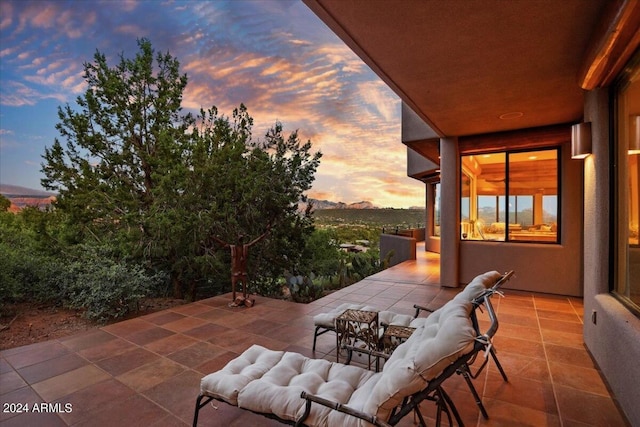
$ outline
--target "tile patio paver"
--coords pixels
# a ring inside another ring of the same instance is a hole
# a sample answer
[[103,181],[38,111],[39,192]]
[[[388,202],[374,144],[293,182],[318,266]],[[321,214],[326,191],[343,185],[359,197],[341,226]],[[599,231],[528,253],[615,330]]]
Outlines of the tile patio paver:
[[[439,287],[439,257],[420,251],[418,259],[400,264],[309,304],[300,304],[258,297],[256,306],[249,308],[229,308],[230,295],[218,296],[68,337],[0,352],[0,403],[37,402],[70,403],[72,412],[37,414],[0,413],[0,427],[24,426],[190,426],[200,380],[206,374],[219,369],[254,343],[276,350],[295,351],[310,357],[335,360],[335,335],[326,334],[319,337],[315,354],[311,349],[314,329],[313,316],[347,301],[362,303],[413,315],[413,303],[437,309],[461,290]],[[584,308],[580,299],[507,290],[504,297],[495,300],[500,327],[494,342],[510,382],[504,382],[492,362],[474,382],[491,417],[487,421],[481,417],[468,389],[460,377],[454,376],[444,385],[456,403],[467,426],[628,426],[582,342],[582,315]],[[207,407],[201,411],[200,426],[276,426],[278,422],[217,402],[217,410]],[[426,402],[422,407],[428,423],[433,425],[434,407]],[[402,427],[413,426],[413,416],[407,416],[398,424]]]
[[32,385],[32,387],[45,402],[53,402],[66,395],[72,392],[77,391],[109,378],[109,374],[94,365],[88,365],[45,380]]

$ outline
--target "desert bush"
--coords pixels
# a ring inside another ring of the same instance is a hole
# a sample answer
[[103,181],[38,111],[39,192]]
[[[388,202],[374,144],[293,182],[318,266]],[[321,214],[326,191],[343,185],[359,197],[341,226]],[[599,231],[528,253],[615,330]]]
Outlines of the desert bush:
[[20,300],[25,296],[25,288],[22,276],[24,272],[29,271],[19,254],[12,250],[2,241],[0,241],[0,258],[3,260],[0,263],[0,315],[4,314],[3,307],[8,303]]
[[61,302],[59,291],[55,285],[62,266],[57,258],[38,250],[38,243],[33,235],[33,232],[24,226],[20,219],[12,214],[1,213],[0,220],[0,278],[0,312],[4,304],[28,300],[32,301],[57,303]]
[[[258,277],[249,281],[248,289],[249,293],[254,293],[263,296],[274,298],[283,298],[283,285],[282,281],[277,278],[267,277]],[[237,289],[237,291],[241,292],[241,289]]]
[[357,280],[360,280],[371,275],[381,271],[382,267],[378,254],[374,254],[373,252],[362,252],[354,254],[351,258],[351,263]]
[[312,273],[310,276],[293,275],[288,272],[285,272],[286,283],[293,301],[307,303],[319,298],[323,295],[323,287],[319,284],[313,282],[315,277]]
[[103,255],[109,251],[108,245],[104,247],[96,247],[81,245],[79,257],[68,263],[60,279],[60,285],[66,304],[72,308],[84,310],[84,316],[94,321],[103,322],[120,318],[132,311],[137,309],[138,302],[143,298],[157,294],[160,287],[166,287],[167,275],[161,272],[150,273],[143,266]]

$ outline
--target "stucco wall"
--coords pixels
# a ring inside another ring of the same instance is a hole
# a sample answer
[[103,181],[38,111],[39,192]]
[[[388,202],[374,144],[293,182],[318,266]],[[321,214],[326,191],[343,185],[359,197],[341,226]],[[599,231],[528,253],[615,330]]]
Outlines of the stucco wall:
[[379,248],[380,246],[380,257],[383,261],[392,250],[393,254],[390,260],[389,266],[392,266],[408,260],[416,260],[416,244],[417,242],[415,238],[408,237],[397,235],[381,234]]
[[417,141],[432,138],[437,138],[438,136],[414,111],[403,102],[402,101],[401,108],[402,123],[401,134],[402,142]]
[[424,157],[409,147],[407,147],[407,175],[411,177],[417,176],[425,171],[438,170],[439,166]]
[[460,283],[459,269],[460,261],[459,252],[460,242],[459,237],[460,199],[459,195],[460,181],[460,160],[457,136],[449,138],[442,138],[440,143],[441,161],[441,240],[440,275],[441,285],[449,287],[457,287]]
[[461,255],[461,283],[468,283],[478,274],[491,270],[504,271],[515,270],[517,276],[506,284],[504,288],[564,295],[582,296],[579,263],[574,259],[568,259],[575,250],[559,245],[525,244],[516,245],[512,244],[495,242],[462,242],[460,247]]
[[[640,359],[640,320],[636,317],[615,298],[609,292],[609,217],[610,181],[609,122],[608,89],[604,88],[588,92],[585,99],[585,121],[592,122],[592,136],[593,154],[586,159],[584,165],[585,187],[584,203],[585,221],[585,233],[589,233],[584,245],[584,342],[594,358],[632,426],[640,425],[640,406],[637,402],[640,394],[640,370],[638,366]],[[592,315],[596,312],[596,323],[592,322]]]

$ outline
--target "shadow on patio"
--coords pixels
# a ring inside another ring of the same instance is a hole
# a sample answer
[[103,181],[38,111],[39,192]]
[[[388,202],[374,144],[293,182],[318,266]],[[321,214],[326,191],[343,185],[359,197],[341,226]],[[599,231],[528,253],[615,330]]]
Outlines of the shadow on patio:
[[[319,337],[316,352],[312,352],[313,316],[345,302],[361,303],[412,315],[414,302],[437,309],[460,290],[439,287],[439,256],[419,250],[417,261],[405,262],[307,305],[262,298],[251,308],[229,308],[230,295],[219,296],[60,339],[0,352],[0,400],[3,410],[0,416],[1,426],[168,426],[190,425],[201,377],[220,368],[254,343],[276,350],[290,350],[312,357],[335,360],[335,338],[332,333]],[[582,299],[512,291],[507,290],[504,298],[493,299],[501,326],[494,341],[509,380],[506,384],[491,364],[475,382],[489,413],[490,420],[482,419],[468,389],[460,377],[451,378],[444,384],[461,412],[466,425],[592,426],[623,426],[627,425],[582,342]],[[209,406],[201,410],[199,426],[282,425],[265,418],[219,403],[216,410]],[[434,416],[433,405],[423,403],[425,416]],[[29,404],[29,413],[15,413],[23,404]],[[33,411],[35,403],[49,403],[54,405],[38,407],[42,412]],[[401,425],[413,425],[413,416],[406,416]]]

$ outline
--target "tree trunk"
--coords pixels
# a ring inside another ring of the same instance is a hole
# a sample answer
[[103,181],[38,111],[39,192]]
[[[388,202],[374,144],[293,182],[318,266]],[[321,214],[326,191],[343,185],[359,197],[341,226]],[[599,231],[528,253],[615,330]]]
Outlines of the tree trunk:
[[171,281],[173,286],[173,290],[174,298],[179,299],[183,299],[184,296],[182,287],[182,283],[179,278],[175,273],[171,273]]

